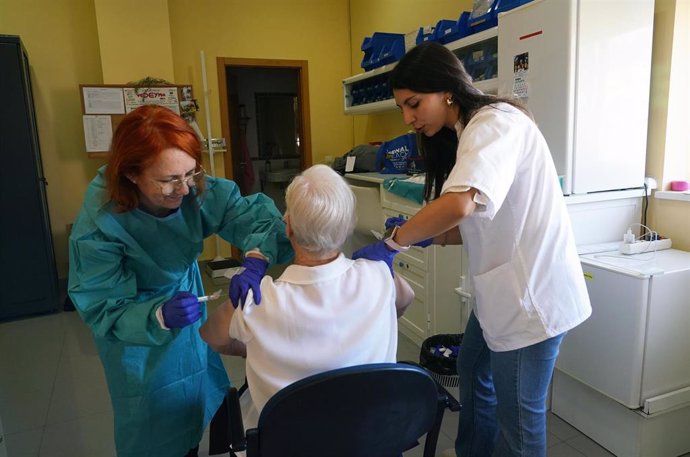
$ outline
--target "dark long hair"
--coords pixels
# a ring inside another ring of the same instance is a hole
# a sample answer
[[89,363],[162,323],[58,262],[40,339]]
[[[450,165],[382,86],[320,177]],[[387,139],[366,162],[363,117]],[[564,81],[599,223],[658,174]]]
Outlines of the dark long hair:
[[[472,79],[457,56],[443,45],[433,42],[425,42],[413,48],[402,58],[390,73],[389,78],[392,89],[405,89],[420,93],[448,92],[452,94],[452,99],[459,107],[460,122],[465,126],[481,107],[502,102],[512,105],[529,115],[528,111],[519,103],[513,99],[484,94],[472,85]],[[426,170],[426,179],[424,192],[425,200],[430,201],[433,190],[433,198],[438,198],[444,183],[455,164],[458,141],[455,130],[444,127],[431,138],[418,133],[418,143],[421,154],[424,158]]]

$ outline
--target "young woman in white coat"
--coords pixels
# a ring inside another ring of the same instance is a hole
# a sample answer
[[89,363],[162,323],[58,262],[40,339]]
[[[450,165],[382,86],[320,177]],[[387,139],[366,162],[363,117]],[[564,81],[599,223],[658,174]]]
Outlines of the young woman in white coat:
[[548,146],[527,110],[514,100],[487,95],[474,87],[460,60],[443,45],[428,42],[411,49],[390,73],[394,96],[406,123],[417,131],[426,167],[425,206],[386,240],[362,248],[352,256],[386,261],[391,266],[394,254],[410,245],[432,239],[434,244],[464,244],[469,257],[469,267],[476,299],[465,331],[458,359],[461,410],[456,448],[457,456],[546,456],[546,397],[559,347],[565,333],[585,320],[592,313],[562,192]]

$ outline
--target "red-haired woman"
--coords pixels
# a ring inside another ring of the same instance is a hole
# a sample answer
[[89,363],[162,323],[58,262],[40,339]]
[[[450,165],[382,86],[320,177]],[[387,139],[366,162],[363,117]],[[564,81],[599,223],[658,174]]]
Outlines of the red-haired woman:
[[221,360],[200,338],[199,327],[206,318],[206,309],[197,301],[203,290],[197,259],[202,251],[204,239],[215,233],[245,252],[244,272],[234,277],[229,291],[235,305],[252,289],[256,291],[269,263],[286,263],[293,255],[280,214],[272,200],[261,193],[242,198],[236,184],[229,180],[206,176],[201,166],[201,142],[185,120],[165,107],[146,105],[126,114],[114,133],[108,165],[101,168],[87,189],[84,203],[70,235],[69,295],[82,318],[92,330],[108,382],[114,413],[116,450],[119,457],[149,457],[195,455],[204,430],[223,400],[229,381]]

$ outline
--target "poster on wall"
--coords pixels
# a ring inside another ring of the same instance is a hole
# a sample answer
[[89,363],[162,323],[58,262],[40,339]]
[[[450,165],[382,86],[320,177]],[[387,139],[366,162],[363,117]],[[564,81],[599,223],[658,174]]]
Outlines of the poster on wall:
[[170,109],[180,115],[178,95],[176,87],[150,87],[146,88],[124,88],[124,96],[126,111],[128,113],[143,105],[150,104],[160,105]]
[[105,84],[79,84],[83,121],[85,148],[89,157],[107,157],[113,133],[126,114],[143,105],[154,104],[163,106],[182,116],[194,127],[197,134],[203,137],[198,130],[194,117],[199,108],[193,94],[191,85],[176,85],[169,83],[162,85],[148,86],[134,83],[126,85]]
[[527,80],[529,68],[529,56],[527,52],[514,56],[513,94],[514,96],[521,99],[526,99],[529,95],[529,89]]
[[83,122],[85,137],[85,143],[87,152],[107,151],[110,147],[113,133],[110,116],[106,115],[83,115]]
[[119,88],[93,87],[83,87],[83,92],[84,114],[125,114],[125,109],[123,98],[123,90]]

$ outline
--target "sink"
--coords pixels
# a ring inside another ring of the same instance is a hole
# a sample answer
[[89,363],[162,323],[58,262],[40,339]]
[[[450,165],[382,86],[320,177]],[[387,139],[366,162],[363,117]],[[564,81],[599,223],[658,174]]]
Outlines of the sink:
[[271,182],[288,182],[295,176],[300,173],[299,169],[293,168],[287,168],[289,169],[284,169],[272,171],[266,173],[266,181]]

